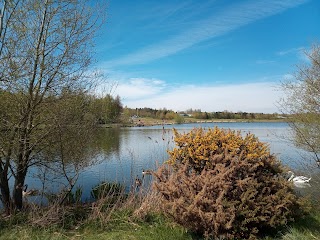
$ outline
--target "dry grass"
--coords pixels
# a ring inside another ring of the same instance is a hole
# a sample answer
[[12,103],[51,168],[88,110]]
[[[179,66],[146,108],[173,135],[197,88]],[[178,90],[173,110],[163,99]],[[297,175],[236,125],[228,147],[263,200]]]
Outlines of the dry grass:
[[[126,211],[130,212],[131,218],[143,220],[147,214],[158,211],[159,202],[159,196],[148,189],[144,189],[141,187],[138,191],[134,191],[128,194],[124,192],[124,188],[119,192],[114,192],[107,188],[107,192],[100,194],[102,197],[91,203],[80,203],[80,202],[61,204],[57,201],[54,202],[45,207],[32,204],[28,204],[21,213],[3,218],[7,225],[14,225],[19,224],[22,222],[36,228],[58,227],[65,229],[76,229],[83,225],[89,224],[93,224],[100,228],[107,226],[114,218],[116,212]],[[24,220],[14,220],[20,218]]]
[[153,213],[160,213],[161,211],[160,206],[161,198],[158,192],[152,191],[141,199],[140,203],[135,209],[133,216],[141,219],[145,219],[148,214]]

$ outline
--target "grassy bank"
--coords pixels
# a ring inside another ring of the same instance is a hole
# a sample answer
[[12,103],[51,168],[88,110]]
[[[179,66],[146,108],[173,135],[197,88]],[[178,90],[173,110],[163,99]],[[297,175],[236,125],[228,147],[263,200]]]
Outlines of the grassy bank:
[[9,229],[1,229],[0,239],[6,240],[11,239],[62,239],[91,239],[96,240],[101,239],[143,239],[147,240],[156,239],[174,239],[179,240],[188,239],[192,239],[192,236],[186,232],[183,228],[174,224],[162,216],[158,215],[149,216],[147,220],[132,220],[131,214],[120,212],[115,212],[113,217],[107,224],[102,226],[97,223],[87,223],[82,225],[76,229],[71,229],[67,230],[62,228],[53,227],[47,228],[40,228],[33,227],[23,224],[13,226]]
[[[101,225],[97,223],[91,222],[84,223],[72,229],[57,228],[57,226],[38,228],[24,223],[8,225],[5,227],[1,227],[0,236],[0,240],[19,239],[62,239],[90,239],[94,240],[105,239],[129,239],[158,240],[173,239],[175,240],[202,239],[202,238],[194,234],[187,232],[187,230],[173,223],[170,219],[158,214],[150,214],[144,219],[134,219],[131,212],[127,212],[117,211],[107,224]],[[310,215],[305,218],[298,221],[291,226],[289,226],[281,232],[277,233],[276,236],[266,236],[259,239],[272,239],[296,240],[307,239],[320,239],[320,213],[318,212]]]
[[[38,208],[24,212],[18,213],[12,217],[0,217],[0,240],[29,239],[52,239],[56,240],[69,239],[90,239],[94,240],[111,239],[120,239],[165,240],[170,239],[179,240],[204,239],[175,223],[169,218],[157,211],[157,200],[155,196],[143,196],[136,195],[116,205],[105,205],[101,201],[91,206],[86,205],[62,206],[55,206],[45,209]],[[260,237],[261,240],[280,239],[287,240],[316,239],[320,239],[320,209],[314,207],[310,214],[301,219],[297,219],[293,224],[286,226],[283,230],[271,235]]]

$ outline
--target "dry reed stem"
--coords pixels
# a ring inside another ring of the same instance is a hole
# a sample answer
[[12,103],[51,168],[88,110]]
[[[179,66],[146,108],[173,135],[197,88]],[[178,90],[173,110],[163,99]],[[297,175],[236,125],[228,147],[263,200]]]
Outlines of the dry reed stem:
[[61,217],[66,210],[64,208],[66,207],[57,204],[53,204],[45,208],[37,206],[34,205],[29,211],[28,221],[34,226],[40,227],[44,227],[52,225],[59,224],[61,221]]
[[140,206],[136,207],[135,212],[134,210],[133,216],[136,217],[143,219],[145,218],[147,214],[154,212],[159,212],[161,211],[160,206],[161,201],[161,197],[159,193],[155,191],[150,191],[149,194],[145,195],[142,200],[140,204]]

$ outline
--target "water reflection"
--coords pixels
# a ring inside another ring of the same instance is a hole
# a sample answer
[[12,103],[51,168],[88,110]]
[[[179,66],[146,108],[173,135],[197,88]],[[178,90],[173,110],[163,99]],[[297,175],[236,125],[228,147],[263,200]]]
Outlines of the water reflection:
[[[36,197],[32,197],[32,200],[38,202],[46,203],[47,198],[46,196],[58,193],[65,189],[71,188],[75,182],[78,188],[79,186],[79,178],[82,179],[82,175],[86,175],[86,172],[105,161],[111,155],[119,153],[120,145],[120,138],[119,129],[110,129],[100,128],[83,135],[79,135],[77,139],[73,141],[69,140],[67,133],[64,133],[64,140],[63,144],[51,148],[38,155],[39,161],[41,158],[41,164],[30,168],[25,182],[32,188],[40,190],[42,194]],[[83,183],[83,187],[88,184]],[[90,189],[88,193],[90,195]]]
[[119,128],[101,128],[96,130],[93,134],[93,141],[91,141],[91,143],[89,147],[90,148],[94,149],[96,153],[102,154],[106,156],[106,157],[111,154],[115,153],[119,153],[120,145],[120,133],[121,129]]

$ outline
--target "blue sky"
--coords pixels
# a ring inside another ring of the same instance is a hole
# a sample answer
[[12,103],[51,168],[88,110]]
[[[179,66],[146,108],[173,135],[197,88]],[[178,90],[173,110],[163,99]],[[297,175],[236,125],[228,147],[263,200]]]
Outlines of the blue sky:
[[320,0],[314,0],[211,0],[134,0],[110,0],[107,9],[107,22],[100,31],[97,41],[97,68],[104,72],[106,88],[113,86],[112,93],[120,96],[124,105],[133,108],[139,107],[164,108],[180,111],[191,108],[209,112],[226,110],[230,111],[263,112],[267,113],[278,112],[277,102],[283,95],[278,86],[281,81],[292,76],[296,69],[296,64],[307,63],[302,51],[308,50],[313,43],[320,40]]

